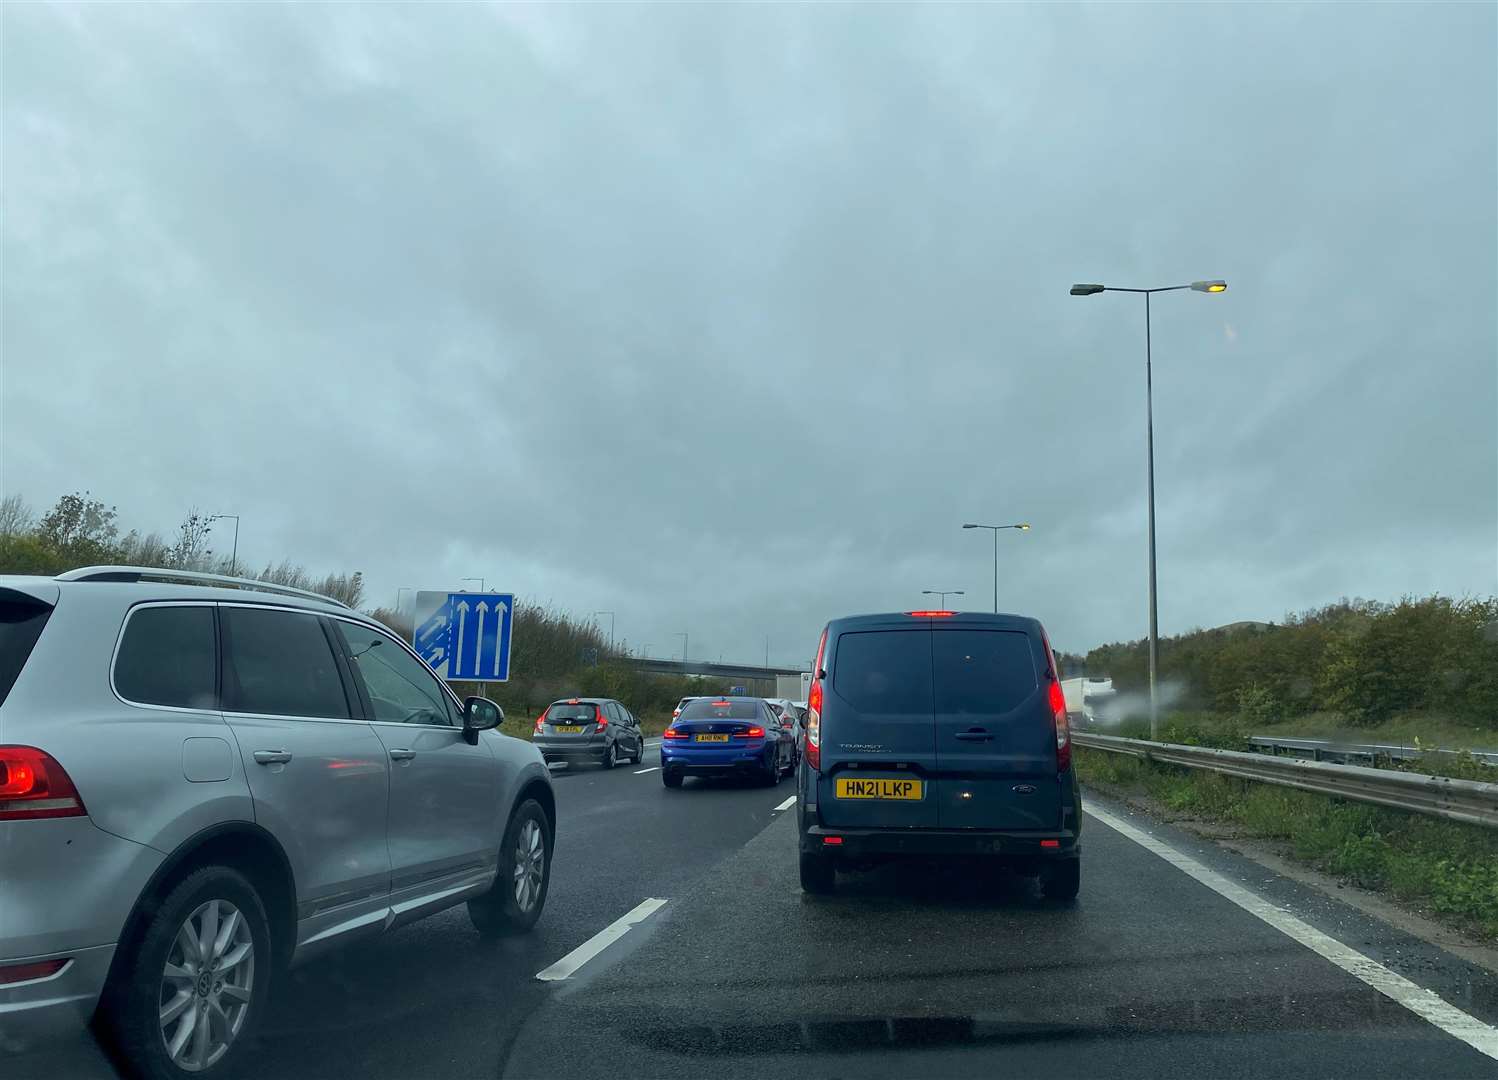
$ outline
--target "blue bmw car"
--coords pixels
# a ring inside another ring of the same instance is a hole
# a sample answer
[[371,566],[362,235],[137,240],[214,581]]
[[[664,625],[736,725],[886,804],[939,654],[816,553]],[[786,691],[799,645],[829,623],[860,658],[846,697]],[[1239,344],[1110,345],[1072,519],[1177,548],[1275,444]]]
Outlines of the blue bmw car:
[[686,776],[750,776],[772,786],[793,770],[795,761],[795,735],[764,699],[749,697],[705,697],[689,701],[663,733],[661,748],[662,780],[667,788],[680,788]]

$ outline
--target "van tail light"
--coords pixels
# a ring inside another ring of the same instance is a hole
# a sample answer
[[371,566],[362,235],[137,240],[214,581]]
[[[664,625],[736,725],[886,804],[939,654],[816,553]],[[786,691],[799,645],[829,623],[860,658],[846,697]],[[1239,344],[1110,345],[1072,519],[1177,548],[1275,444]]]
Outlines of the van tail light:
[[820,772],[820,722],[824,698],[823,680],[822,676],[828,632],[824,626],[813,667],[813,679],[808,691],[804,753],[804,757],[809,767]]
[[684,740],[689,737],[687,733],[673,727],[667,727],[662,733],[662,738],[667,741],[674,740]]
[[0,821],[85,816],[86,812],[78,792],[67,773],[55,759],[41,750],[25,746],[0,746]]
[[1053,651],[1047,638],[1042,634],[1049,671],[1048,701],[1052,712],[1055,735],[1058,773],[1067,771],[1071,763],[1071,743],[1067,710],[1065,697]]
[[595,706],[596,712],[596,732],[602,732],[607,728],[608,722],[602,706]]
[[765,738],[765,729],[760,726],[752,726],[742,732],[743,737],[750,739]]

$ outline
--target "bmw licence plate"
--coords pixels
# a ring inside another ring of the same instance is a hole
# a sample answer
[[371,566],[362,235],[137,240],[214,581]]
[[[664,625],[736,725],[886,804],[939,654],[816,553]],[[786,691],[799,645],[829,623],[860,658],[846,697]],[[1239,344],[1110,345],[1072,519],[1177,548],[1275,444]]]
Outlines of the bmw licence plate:
[[731,737],[727,734],[708,734],[696,734],[693,741],[701,743],[727,743]]

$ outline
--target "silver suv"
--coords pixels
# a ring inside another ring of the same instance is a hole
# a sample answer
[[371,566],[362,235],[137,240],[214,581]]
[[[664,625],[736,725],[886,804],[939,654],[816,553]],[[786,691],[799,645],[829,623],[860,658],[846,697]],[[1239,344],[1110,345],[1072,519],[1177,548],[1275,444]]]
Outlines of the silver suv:
[[459,701],[395,633],[320,595],[245,580],[100,566],[51,577],[0,578],[0,1058],[90,1018],[127,1066],[146,1077],[215,1074],[232,1062],[262,1014],[275,972],[336,945],[371,936],[466,901],[472,922],[483,935],[529,930],[546,902],[555,820],[553,790],[540,753],[527,742],[494,732],[504,714],[483,697]]

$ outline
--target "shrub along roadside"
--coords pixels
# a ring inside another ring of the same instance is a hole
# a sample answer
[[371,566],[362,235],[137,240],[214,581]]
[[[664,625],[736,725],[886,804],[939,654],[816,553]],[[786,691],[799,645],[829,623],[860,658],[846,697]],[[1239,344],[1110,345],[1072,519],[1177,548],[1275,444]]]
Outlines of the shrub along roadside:
[[1082,783],[1121,795],[1146,795],[1165,808],[1197,817],[1239,825],[1244,835],[1289,842],[1289,854],[1299,861],[1359,885],[1446,916],[1486,940],[1498,942],[1498,831],[1336,799],[1217,774],[1142,761],[1132,757],[1078,747],[1076,761]]

